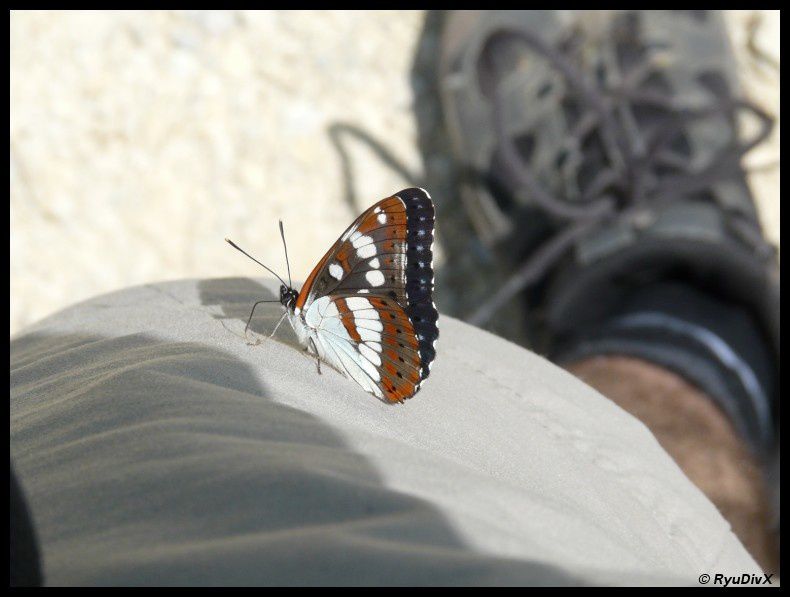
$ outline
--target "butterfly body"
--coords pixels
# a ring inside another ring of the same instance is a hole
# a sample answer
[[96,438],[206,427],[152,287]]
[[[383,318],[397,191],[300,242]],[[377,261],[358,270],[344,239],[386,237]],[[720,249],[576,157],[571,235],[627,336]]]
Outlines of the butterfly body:
[[428,376],[435,356],[435,343],[438,336],[438,313],[432,300],[433,282],[432,256],[434,209],[428,193],[421,189],[407,189],[380,201],[360,215],[316,265],[299,293],[283,284],[280,291],[280,301],[300,343],[317,353],[319,358],[358,383],[365,390],[386,402],[400,402],[414,395]]

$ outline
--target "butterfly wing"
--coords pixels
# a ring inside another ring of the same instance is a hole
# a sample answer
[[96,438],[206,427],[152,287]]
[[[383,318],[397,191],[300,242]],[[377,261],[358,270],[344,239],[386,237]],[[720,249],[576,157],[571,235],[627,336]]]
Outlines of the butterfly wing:
[[[384,392],[402,399],[416,392],[422,380],[428,377],[435,354],[435,342],[438,337],[438,313],[432,300],[433,282],[432,247],[433,242],[434,208],[430,197],[423,189],[411,188],[380,201],[364,212],[343,234],[312,271],[300,293],[295,306],[297,315],[300,311],[308,312],[316,301],[328,297],[339,312],[352,312],[342,321],[356,325],[355,309],[365,312],[381,309],[384,316],[393,315],[392,320],[402,324],[398,329],[410,331],[402,333],[414,334],[417,346],[411,349],[409,342],[398,342],[399,332],[391,338],[382,337],[381,364],[374,365],[384,370],[379,379]],[[412,379],[394,363],[411,363],[416,356],[419,363],[418,376],[409,395],[401,396],[405,391],[403,379]],[[385,344],[388,350],[395,351],[393,362],[384,352]],[[352,347],[363,358],[367,350],[363,347]],[[395,373],[390,373],[387,363],[395,367]]]
[[391,290],[397,292],[397,298],[403,298],[403,286],[399,276],[405,262],[405,242],[407,221],[405,204],[397,195],[380,201],[361,214],[345,231],[313,270],[302,288],[296,304],[296,308],[307,308],[315,298],[346,289],[354,291],[369,290],[372,286],[370,280],[377,281],[378,275],[366,276],[372,270],[379,270],[383,275],[389,274]]
[[410,319],[398,303],[391,298],[380,296],[361,296],[355,293],[320,297],[312,303],[306,314],[306,321],[314,330],[322,354],[327,360],[354,380],[368,392],[392,402],[400,402],[414,395],[418,390],[423,379],[418,338]]

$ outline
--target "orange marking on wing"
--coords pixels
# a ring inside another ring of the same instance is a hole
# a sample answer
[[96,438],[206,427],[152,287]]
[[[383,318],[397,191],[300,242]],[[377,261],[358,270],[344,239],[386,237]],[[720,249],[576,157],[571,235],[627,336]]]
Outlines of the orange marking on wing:
[[397,343],[385,338],[384,343],[384,356],[388,359],[384,362],[388,366],[387,370],[395,377],[415,383],[419,382],[420,377],[419,375],[420,365],[419,356],[417,351],[413,351],[396,350]]
[[378,214],[372,214],[363,222],[358,229],[360,233],[365,234],[370,232],[383,226],[391,226],[396,229],[405,230],[405,225],[407,221],[406,213],[382,212]]
[[378,309],[380,318],[384,328],[384,333],[398,338],[394,347],[399,349],[397,342],[407,347],[416,348],[418,345],[413,326],[408,317],[396,301],[384,298],[371,296],[368,300],[374,308]]
[[344,270],[348,271],[349,263],[350,252],[352,249],[351,245],[345,245],[340,249],[336,255],[337,261],[343,264]]
[[405,212],[405,206],[403,202],[396,196],[392,196],[387,198],[380,201],[380,202],[373,206],[373,211],[377,207],[384,211],[398,211]]
[[382,385],[386,398],[391,402],[401,402],[404,400],[413,396],[416,389],[416,385],[396,378],[387,378],[382,380]]
[[[393,402],[400,402],[413,396],[420,379],[420,361],[417,341],[412,324],[403,310],[399,307],[395,301],[379,297],[371,297],[367,300],[378,310],[384,327],[382,340],[383,354],[387,359],[383,361],[381,386],[388,401]],[[405,366],[399,368],[400,363]]]
[[352,313],[348,307],[345,299],[342,298],[335,301],[335,304],[341,317],[341,320],[345,328],[351,339],[357,342],[361,342],[361,337],[356,328],[353,317],[345,317],[345,315]]
[[343,269],[344,275],[349,273],[351,269],[350,263],[348,259],[348,251],[342,250],[337,254],[337,260]]
[[388,323],[384,323],[384,333],[398,338],[395,340],[391,340],[403,346],[396,346],[399,348],[418,348],[418,342],[411,328],[407,333],[406,326],[399,326],[395,324]]
[[389,343],[386,343],[383,352],[385,356],[394,362],[399,362],[399,355],[397,351],[393,349]]
[[295,306],[297,308],[302,309],[316,277],[335,248],[337,241],[325,254],[311,272],[299,293]]
[[[324,267],[328,259],[337,247],[339,240],[331,246],[311,272],[298,295],[295,307],[301,309],[303,308],[315,280],[318,274]],[[367,220],[377,207],[389,214],[390,212],[394,213],[401,212],[405,214],[405,207],[402,201],[396,196],[391,196],[380,201],[372,206],[361,215],[358,219],[360,223]],[[338,255],[338,261],[344,262],[344,269],[347,273],[350,268],[348,251],[344,251],[344,256]],[[394,246],[389,249],[394,251]]]

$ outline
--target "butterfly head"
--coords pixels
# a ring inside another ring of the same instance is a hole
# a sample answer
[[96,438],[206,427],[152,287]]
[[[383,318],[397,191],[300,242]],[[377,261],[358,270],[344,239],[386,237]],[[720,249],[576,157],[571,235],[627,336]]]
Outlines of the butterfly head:
[[283,284],[280,288],[280,301],[283,306],[290,311],[293,311],[298,297],[298,292],[294,289],[287,286]]

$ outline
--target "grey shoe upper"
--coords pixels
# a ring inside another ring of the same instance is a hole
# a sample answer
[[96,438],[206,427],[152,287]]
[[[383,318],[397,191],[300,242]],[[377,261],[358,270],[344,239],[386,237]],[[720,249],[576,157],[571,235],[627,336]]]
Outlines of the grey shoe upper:
[[[535,193],[523,187],[501,162],[501,149],[493,122],[499,109],[506,137],[512,139],[521,159],[542,189],[568,203],[587,203],[604,196],[622,203],[647,203],[653,200],[673,201],[674,187],[688,198],[713,201],[717,205],[736,212],[756,223],[753,201],[742,177],[729,167],[696,190],[683,175],[707,172],[729,147],[738,146],[734,112],[728,105],[738,92],[733,59],[720,14],[712,13],[650,11],[642,12],[487,11],[454,13],[448,16],[440,68],[446,122],[460,161],[477,172],[490,172],[503,181],[515,207],[535,204]],[[509,226],[493,213],[503,209],[482,189],[479,217],[488,219],[495,239],[505,234]],[[492,44],[492,57],[486,61],[485,50]],[[514,32],[532,37],[534,42],[514,36]],[[491,97],[493,86],[499,98]]]
[[[447,17],[439,66],[445,120],[457,158],[467,170],[462,205],[480,238],[501,265],[468,273],[489,278],[490,294],[467,319],[484,325],[506,305],[513,311],[513,298],[529,287],[520,304],[532,346],[550,353],[553,346],[587,326],[607,321],[634,289],[662,281],[682,282],[718,299],[745,307],[754,317],[777,365],[779,350],[779,273],[775,249],[764,239],[740,161],[744,154],[767,137],[773,122],[762,110],[739,98],[737,72],[721,14],[711,11],[483,11],[451,13]],[[777,389],[765,383],[774,411],[778,402]],[[758,123],[744,136],[741,131],[747,117]]]

